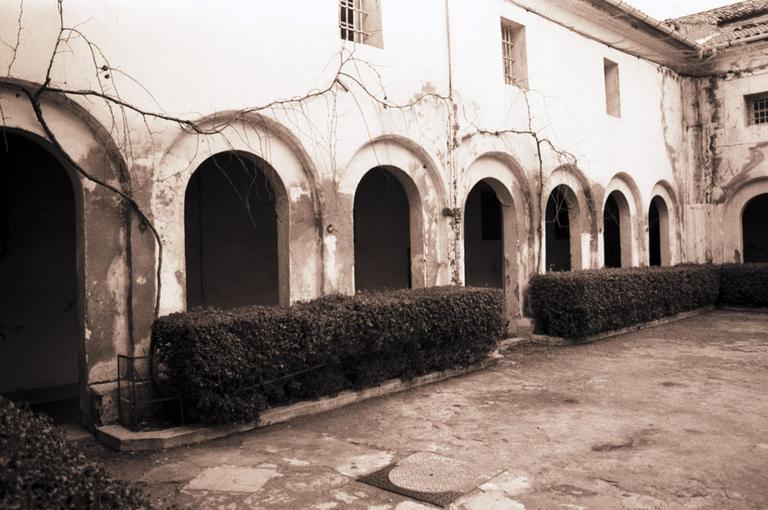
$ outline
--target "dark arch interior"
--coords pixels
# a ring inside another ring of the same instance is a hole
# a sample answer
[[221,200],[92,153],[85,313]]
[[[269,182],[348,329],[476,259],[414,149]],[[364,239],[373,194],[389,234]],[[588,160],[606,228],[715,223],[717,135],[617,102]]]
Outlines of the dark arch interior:
[[354,204],[354,238],[355,286],[358,291],[368,291],[386,289],[407,288],[411,286],[410,224],[410,209],[407,194],[397,177],[389,170],[383,167],[377,167],[367,172],[360,182],[355,193]]
[[614,268],[621,267],[621,226],[619,206],[616,197],[617,192],[613,191],[608,197],[605,205],[603,218],[604,222],[604,258],[605,266]]
[[278,222],[275,190],[267,175],[271,170],[262,162],[257,162],[236,153],[222,153],[207,159],[193,175],[187,187],[185,199],[185,219],[187,302],[188,307],[213,306],[225,309],[249,305],[277,305],[279,300],[278,252]]
[[74,421],[79,420],[78,387],[82,336],[80,332],[77,259],[77,239],[75,195],[70,175],[53,156],[37,143],[19,135],[5,132],[0,140],[0,290],[0,392],[12,398],[40,403],[57,401],[54,407],[45,407],[57,420]]
[[659,204],[658,201],[663,199],[659,197],[654,197],[651,202],[648,214],[649,222],[648,226],[649,230],[649,262],[651,266],[662,266],[661,247],[661,232]]
[[465,281],[467,286],[486,287],[503,287],[504,276],[503,229],[502,207],[494,190],[486,182],[480,181],[470,192],[466,202],[464,216]]
[[546,271],[571,271],[570,227],[569,212],[567,197],[567,188],[561,185],[556,187],[550,194],[547,202],[545,219],[546,253]]
[[768,193],[757,196],[749,201],[744,209],[742,217],[743,238],[744,262],[768,262],[768,219]]

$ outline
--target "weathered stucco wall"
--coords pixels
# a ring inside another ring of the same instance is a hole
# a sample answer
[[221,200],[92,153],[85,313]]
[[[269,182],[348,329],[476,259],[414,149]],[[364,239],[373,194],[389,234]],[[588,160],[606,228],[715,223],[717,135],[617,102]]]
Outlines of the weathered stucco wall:
[[[51,85],[76,90],[103,90],[140,110],[195,121],[197,128],[104,103],[99,98],[71,96],[72,105],[50,105],[44,112],[74,163],[130,193],[159,233],[162,243],[159,313],[185,310],[187,277],[184,228],[185,192],[192,175],[207,158],[229,150],[253,155],[272,167],[284,190],[285,217],[279,223],[278,274],[282,302],[293,302],[335,292],[354,293],[354,198],[358,183],[372,167],[392,167],[409,197],[412,286],[417,287],[463,282],[465,273],[463,209],[472,186],[485,179],[502,202],[505,287],[511,328],[525,310],[525,289],[530,275],[545,269],[544,210],[550,191],[563,184],[573,190],[572,259],[577,269],[603,265],[602,209],[610,192],[621,191],[629,206],[628,262],[648,265],[648,208],[654,196],[662,196],[669,210],[669,262],[733,257],[712,227],[735,184],[766,174],[761,147],[768,127],[744,134],[728,102],[732,96],[763,87],[762,75],[735,75],[713,80],[687,78],[502,0],[389,0],[382,2],[382,49],[339,40],[337,0],[239,3],[222,8],[217,2],[170,0],[152,7],[151,16],[130,0],[64,2],[64,24],[77,27],[98,46],[96,70],[89,47],[78,37],[72,37],[70,51],[58,53],[51,69]],[[149,230],[129,206],[105,189],[81,177],[81,277],[85,361],[82,379],[99,396],[114,389],[117,353],[147,353],[153,312],[159,251]],[[17,55],[0,46],[0,70],[35,87],[43,82],[56,35],[57,17],[55,1],[25,1]],[[528,90],[503,83],[500,19],[525,25]],[[9,89],[0,98],[5,125],[44,137],[24,96]],[[604,58],[619,65],[621,117],[606,114]],[[15,41],[18,31],[16,5],[0,6],[0,39]],[[104,404],[103,421],[114,420],[114,405]],[[619,41],[627,35],[601,28]],[[551,9],[569,9],[566,2],[552,4]]]
[[766,43],[759,42],[748,46],[722,50],[712,61],[710,75],[702,78],[686,78],[685,83],[686,96],[685,120],[689,136],[687,145],[689,156],[688,178],[684,183],[686,196],[684,213],[686,217],[685,252],[688,260],[700,262],[739,262],[743,261],[742,218],[743,208],[750,199],[766,191],[765,181],[768,177],[768,166],[765,162],[768,145],[768,127],[764,124],[753,125],[748,120],[748,108],[745,96],[768,91],[768,60],[765,56]]

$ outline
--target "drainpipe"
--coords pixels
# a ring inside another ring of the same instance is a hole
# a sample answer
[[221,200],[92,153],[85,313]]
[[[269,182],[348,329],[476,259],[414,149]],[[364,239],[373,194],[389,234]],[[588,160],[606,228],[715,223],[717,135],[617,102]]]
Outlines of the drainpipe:
[[456,168],[455,155],[459,127],[458,122],[458,106],[455,100],[453,88],[452,43],[450,24],[450,0],[445,0],[445,28],[446,36],[448,83],[448,98],[450,103],[449,116],[450,131],[447,146],[446,162],[450,181],[450,201],[449,218],[453,222],[454,244],[454,259],[452,263],[452,274],[451,279],[453,284],[458,285],[461,281],[460,275],[461,245],[461,226],[462,216],[460,211],[458,187],[458,172]]

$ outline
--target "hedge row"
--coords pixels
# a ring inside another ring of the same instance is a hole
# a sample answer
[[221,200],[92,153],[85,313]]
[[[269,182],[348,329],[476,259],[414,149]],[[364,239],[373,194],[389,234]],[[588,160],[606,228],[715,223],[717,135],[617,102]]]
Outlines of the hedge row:
[[720,267],[721,280],[719,302],[725,305],[752,307],[768,307],[768,263],[756,264],[727,264]]
[[[210,424],[254,420],[260,411],[268,407],[374,385],[390,378],[412,378],[432,371],[470,365],[487,356],[502,335],[503,298],[500,290],[448,287],[362,294],[353,297],[331,296],[283,308],[250,307],[227,311],[204,309],[162,317],[155,322],[152,338],[155,359],[162,365],[167,391],[183,396],[187,415]],[[289,374],[299,374],[272,382]]]
[[678,266],[668,267],[587,270],[574,272],[549,273],[535,276],[530,282],[530,299],[539,330],[550,335],[572,338],[582,337],[606,331],[614,330],[716,303],[719,292],[719,276],[716,268],[709,266]]
[[535,275],[530,282],[530,300],[538,330],[549,335],[577,338],[625,327],[709,305],[719,304],[752,307],[768,307],[768,264],[728,264],[723,266],[707,265],[683,265],[672,267],[605,269]]
[[0,397],[0,509],[133,509],[152,508],[142,491],[123,482],[110,479],[103,468],[87,460],[77,449],[70,445],[55,431],[48,418],[34,413]]

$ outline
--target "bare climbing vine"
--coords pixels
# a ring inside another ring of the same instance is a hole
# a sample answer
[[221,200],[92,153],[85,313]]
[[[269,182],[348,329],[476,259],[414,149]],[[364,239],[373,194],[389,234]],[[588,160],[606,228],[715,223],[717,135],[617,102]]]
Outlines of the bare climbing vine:
[[[335,132],[337,124],[336,105],[339,94],[349,94],[360,113],[371,140],[373,135],[361,101],[370,101],[381,112],[401,112],[404,124],[408,125],[405,114],[424,103],[444,111],[446,144],[449,159],[453,157],[458,144],[460,102],[451,91],[445,95],[426,89],[408,101],[399,103],[389,98],[381,75],[374,65],[357,57],[354,51],[345,46],[338,53],[331,78],[321,87],[298,96],[274,100],[269,103],[242,108],[223,118],[196,120],[168,114],[157,102],[151,92],[127,73],[112,64],[98,45],[89,39],[80,27],[65,25],[64,0],[56,0],[58,31],[40,85],[29,85],[12,79],[13,66],[16,62],[24,28],[24,0],[19,0],[16,36],[13,42],[0,41],[11,53],[5,79],[0,79],[0,84],[13,90],[29,102],[38,124],[53,147],[82,178],[115,194],[133,210],[141,223],[152,234],[156,248],[154,317],[159,315],[163,258],[163,241],[149,214],[145,212],[136,197],[129,181],[122,188],[91,174],[71,156],[61,142],[46,113],[45,100],[49,97],[62,97],[103,103],[111,120],[108,133],[117,141],[128,163],[134,158],[134,140],[131,131],[130,115],[139,115],[152,143],[154,133],[150,121],[158,121],[175,125],[185,132],[203,137],[220,136],[230,147],[235,146],[227,137],[228,128],[248,123],[252,114],[281,112],[288,117],[294,115],[298,126],[298,115],[304,116],[308,129],[321,133],[304,107],[312,101],[325,101],[329,111],[327,141],[329,160],[335,165]],[[538,166],[536,180],[538,204],[532,210],[538,211],[543,202],[544,182],[544,149],[570,163],[575,163],[575,157],[566,151],[559,149],[553,141],[536,128],[528,91],[523,91],[528,121],[524,128],[506,127],[492,130],[470,123],[474,129],[467,136],[486,135],[504,139],[510,135],[529,137],[535,144]],[[85,46],[95,81],[95,88],[71,88],[53,80],[53,71],[59,57],[64,52],[75,54],[80,43]],[[149,110],[122,98],[113,75],[120,75],[140,87],[157,106],[157,110]],[[449,164],[452,211],[459,211],[458,170]],[[537,221],[536,272],[541,267],[542,221]],[[453,220],[456,251],[460,243],[460,214],[455,214]],[[373,76],[374,86],[369,86],[362,77],[364,72]],[[0,120],[5,127],[5,115],[0,102]],[[454,267],[454,284],[459,282],[458,268]],[[248,197],[240,196],[240,200],[248,208]],[[336,168],[331,169],[335,180]]]

